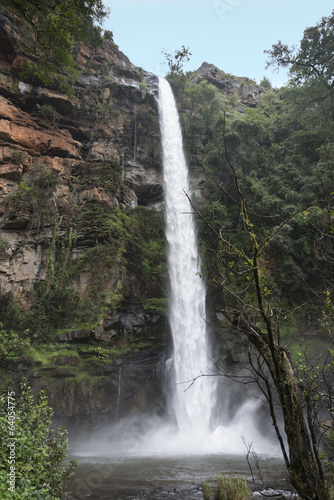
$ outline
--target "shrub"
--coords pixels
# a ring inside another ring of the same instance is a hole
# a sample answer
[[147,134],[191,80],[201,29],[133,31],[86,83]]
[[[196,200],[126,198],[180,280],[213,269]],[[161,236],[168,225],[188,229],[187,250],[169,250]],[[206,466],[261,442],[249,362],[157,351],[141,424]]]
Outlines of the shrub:
[[54,119],[56,112],[55,108],[52,105],[48,104],[43,104],[40,108],[40,113],[43,118],[51,121],[52,120]]
[[105,30],[103,36],[104,40],[111,42],[114,42],[113,33],[113,32],[109,30]]
[[14,164],[16,165],[20,165],[22,157],[22,151],[17,149],[13,151],[11,159]]
[[9,242],[1,237],[0,238],[0,255],[4,252],[10,248],[10,246]]
[[142,91],[147,92],[149,89],[148,85],[144,82],[140,82],[139,86]]
[[210,484],[208,480],[204,480],[206,481],[202,481],[202,485],[203,495],[204,500],[211,500],[212,492],[212,490]]
[[[47,400],[42,391],[38,396],[35,404],[32,389],[24,382],[21,386],[21,396],[17,401],[14,391],[9,390],[8,394],[2,396],[0,400],[0,434],[2,445],[0,452],[0,495],[2,499],[15,500],[29,499],[58,500],[62,497],[64,488],[68,479],[72,475],[75,464],[73,460],[64,466],[63,461],[66,456],[68,445],[67,433],[64,428],[54,431],[52,427],[53,410],[47,405]],[[10,490],[9,476],[10,466],[15,474],[15,487]],[[9,424],[8,415],[12,416],[12,404],[15,412],[15,424]],[[15,441],[10,435],[10,429],[14,428]]]

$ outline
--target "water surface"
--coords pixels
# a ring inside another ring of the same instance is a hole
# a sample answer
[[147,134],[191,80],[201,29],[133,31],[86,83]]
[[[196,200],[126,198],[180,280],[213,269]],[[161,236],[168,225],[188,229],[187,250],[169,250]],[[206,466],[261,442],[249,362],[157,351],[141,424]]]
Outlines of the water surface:
[[[185,500],[203,500],[203,495],[200,484],[203,479],[214,479],[217,474],[237,475],[245,478],[251,487],[259,491],[263,491],[265,487],[287,490],[289,489],[282,460],[276,457],[264,456],[258,456],[260,469],[263,476],[263,482],[258,479],[256,465],[253,460],[251,464],[256,481],[253,483],[250,469],[244,456],[226,455],[201,455],[203,456],[151,457],[75,456],[80,463],[76,471],[75,477],[71,485],[71,499],[76,500],[88,498],[92,500],[104,499],[109,500],[160,500],[164,499]],[[267,493],[274,493],[269,489]]]

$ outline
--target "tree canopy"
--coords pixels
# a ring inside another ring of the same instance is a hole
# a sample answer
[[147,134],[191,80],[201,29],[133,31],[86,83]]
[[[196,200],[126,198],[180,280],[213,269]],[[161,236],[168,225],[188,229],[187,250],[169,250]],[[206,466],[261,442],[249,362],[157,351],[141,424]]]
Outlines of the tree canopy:
[[316,87],[322,86],[326,91],[325,97],[330,95],[333,99],[334,87],[334,9],[332,13],[329,17],[323,17],[315,26],[306,28],[299,47],[290,47],[280,41],[273,45],[271,49],[264,51],[270,56],[266,66],[287,67],[294,83],[298,85],[303,84]]

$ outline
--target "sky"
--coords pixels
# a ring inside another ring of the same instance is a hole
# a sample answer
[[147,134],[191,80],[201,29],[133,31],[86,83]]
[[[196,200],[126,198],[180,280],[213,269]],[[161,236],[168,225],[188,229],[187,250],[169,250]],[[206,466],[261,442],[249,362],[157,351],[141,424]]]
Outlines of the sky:
[[237,76],[245,76],[260,82],[264,76],[268,77],[274,87],[280,87],[288,81],[286,70],[275,71],[265,68],[268,56],[263,52],[279,40],[290,46],[299,44],[306,27],[314,26],[324,16],[329,16],[334,8],[333,0],[108,0],[104,0],[103,4],[111,8],[110,17],[105,21],[103,28],[113,31],[115,42],[132,63],[163,78],[168,70],[162,50],[173,53],[184,45],[193,54],[190,60],[184,67],[184,71],[192,71],[198,69],[203,62],[211,63],[227,73]]

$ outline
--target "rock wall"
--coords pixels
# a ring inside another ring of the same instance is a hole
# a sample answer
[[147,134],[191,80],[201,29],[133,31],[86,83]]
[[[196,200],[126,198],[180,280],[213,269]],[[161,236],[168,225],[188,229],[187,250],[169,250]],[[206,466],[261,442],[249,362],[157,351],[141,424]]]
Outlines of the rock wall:
[[[73,87],[74,97],[69,97],[55,89],[42,87],[20,79],[25,56],[19,53],[20,34],[12,23],[10,17],[1,14],[0,21],[1,55],[0,60],[0,237],[2,242],[0,279],[2,292],[11,292],[16,299],[23,299],[24,295],[38,281],[45,279],[45,249],[54,236],[56,225],[63,231],[70,227],[76,215],[85,211],[90,205],[99,203],[108,211],[141,205],[147,207],[153,207],[162,201],[160,147],[156,100],[158,78],[137,68],[111,42],[104,42],[102,46],[92,51],[82,46],[77,53],[80,74]],[[41,165],[56,176],[55,184],[49,194],[49,203],[42,207],[34,206],[33,200],[17,200],[15,208],[7,196],[17,192],[18,184],[26,182],[32,172]],[[87,233],[89,224],[83,224],[78,228],[81,251],[85,244],[92,244]]]
[[[167,411],[166,404],[168,381],[166,370],[166,361],[170,354],[170,338],[165,316],[147,313],[141,320],[140,343],[129,340],[141,313],[126,313],[117,319],[128,324],[128,339],[122,341],[123,345],[131,344],[127,354],[110,355],[109,359],[93,357],[85,348],[89,339],[89,331],[73,331],[71,337],[63,340],[68,340],[75,348],[75,355],[62,354],[61,350],[56,354],[48,365],[44,366],[40,363],[26,363],[20,367],[20,372],[16,374],[13,381],[19,393],[19,382],[23,374],[29,379],[34,392],[44,391],[54,412],[55,425],[66,426],[72,439],[79,437],[84,433],[100,428],[105,424],[112,424],[124,418],[135,418],[144,414],[164,415]],[[116,336],[116,345],[120,343],[119,337]]]
[[[149,228],[157,231],[163,248],[162,189],[160,138],[157,105],[158,81],[154,75],[134,66],[115,44],[106,41],[98,48],[79,47],[76,56],[79,71],[70,96],[60,91],[55,85],[46,86],[21,75],[28,55],[20,52],[20,33],[10,16],[2,13],[0,19],[0,300],[11,294],[16,304],[28,313],[34,312],[39,287],[47,294],[53,289],[56,293],[54,302],[48,308],[74,307],[69,298],[60,304],[59,291],[73,289],[81,302],[91,293],[92,301],[105,292],[95,324],[80,327],[68,324],[65,332],[55,339],[55,351],[47,362],[25,357],[18,362],[13,381],[17,386],[23,374],[27,376],[35,390],[44,390],[55,413],[56,421],[67,426],[75,432],[142,411],[162,411],[164,399],[162,368],[168,350],[169,334],[163,314],[131,307],[129,302],[146,297],[161,297],[163,293],[161,278],[165,273],[162,258],[156,256],[156,271],[151,260],[143,269],[144,256],[140,247],[141,239],[149,240]],[[132,213],[138,207],[144,210],[137,221]],[[121,313],[114,298],[121,297]]]

